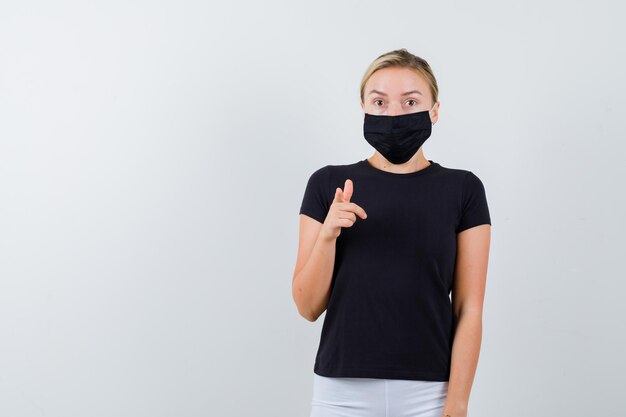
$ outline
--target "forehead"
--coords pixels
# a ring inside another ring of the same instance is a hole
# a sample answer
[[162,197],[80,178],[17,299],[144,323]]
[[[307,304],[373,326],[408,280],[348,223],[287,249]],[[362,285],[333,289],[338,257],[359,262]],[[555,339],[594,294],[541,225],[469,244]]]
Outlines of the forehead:
[[416,90],[420,91],[423,97],[429,98],[431,95],[429,85],[422,75],[415,70],[408,68],[389,67],[374,72],[365,85],[365,95],[368,96],[371,90],[377,90],[385,93],[390,96],[399,96],[407,91]]

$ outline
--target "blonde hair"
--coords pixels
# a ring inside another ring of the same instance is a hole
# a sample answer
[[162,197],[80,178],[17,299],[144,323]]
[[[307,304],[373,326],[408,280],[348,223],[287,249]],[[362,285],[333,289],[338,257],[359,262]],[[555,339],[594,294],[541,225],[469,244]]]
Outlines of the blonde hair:
[[393,67],[409,68],[415,70],[425,78],[430,87],[433,103],[437,103],[439,91],[436,79],[428,62],[422,58],[408,52],[404,47],[400,49],[391,51],[383,54],[376,58],[369,66],[365,72],[360,85],[360,94],[361,102],[364,102],[365,85],[371,76],[377,71],[384,68]]

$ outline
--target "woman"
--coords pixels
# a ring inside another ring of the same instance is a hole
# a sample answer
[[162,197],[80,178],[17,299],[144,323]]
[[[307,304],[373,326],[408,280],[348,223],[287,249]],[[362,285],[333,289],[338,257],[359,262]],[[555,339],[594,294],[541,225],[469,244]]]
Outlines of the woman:
[[364,137],[376,150],[369,158],[347,165],[327,165],[314,172],[308,180],[300,210],[300,239],[292,287],[294,300],[301,315],[312,322],[326,311],[314,369],[314,384],[311,417],[351,416],[377,416],[466,417],[470,391],[478,361],[482,332],[482,312],[490,242],[491,220],[482,181],[469,170],[449,168],[424,157],[422,147],[438,118],[439,107],[437,82],[428,63],[403,48],[379,56],[366,71],[361,84],[361,105],[364,111]]

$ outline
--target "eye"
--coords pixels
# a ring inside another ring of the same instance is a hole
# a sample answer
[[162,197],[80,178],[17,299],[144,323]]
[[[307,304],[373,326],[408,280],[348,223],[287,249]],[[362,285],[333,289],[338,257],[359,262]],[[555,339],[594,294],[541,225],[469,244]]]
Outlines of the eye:
[[417,104],[417,101],[412,99],[408,100],[408,102],[412,102],[416,104],[410,105],[413,106]]
[[382,104],[382,100],[380,99],[378,99],[374,101],[375,106],[377,103],[377,102],[381,102]]

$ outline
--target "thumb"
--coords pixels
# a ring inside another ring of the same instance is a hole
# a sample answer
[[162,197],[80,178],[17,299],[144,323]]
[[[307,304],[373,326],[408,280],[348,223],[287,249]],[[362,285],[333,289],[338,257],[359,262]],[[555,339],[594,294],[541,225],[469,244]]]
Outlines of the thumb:
[[343,202],[344,200],[343,192],[340,187],[337,187],[335,193],[334,199],[333,202]]

